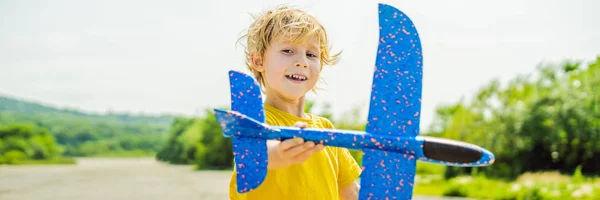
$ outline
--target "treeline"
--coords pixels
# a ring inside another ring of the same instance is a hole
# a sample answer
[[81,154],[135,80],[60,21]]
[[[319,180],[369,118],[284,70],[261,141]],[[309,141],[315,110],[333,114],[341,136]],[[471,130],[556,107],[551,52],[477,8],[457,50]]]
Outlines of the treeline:
[[[580,165],[584,174],[596,174],[600,173],[600,129],[600,56],[596,61],[588,65],[580,62],[566,62],[559,65],[541,65],[535,73],[518,76],[503,86],[498,80],[492,81],[480,90],[470,102],[462,100],[452,105],[438,106],[435,120],[431,125],[430,132],[425,134],[469,142],[491,150],[496,156],[496,163],[488,167],[478,168],[448,167],[445,171],[447,177],[453,177],[462,174],[480,173],[494,177],[513,178],[525,172],[557,170],[571,174]],[[171,126],[169,136],[165,146],[157,155],[157,159],[173,163],[186,164],[196,164],[200,169],[221,168],[232,168],[231,140],[223,137],[219,126],[211,111],[207,110],[204,117],[195,119],[177,118]],[[364,130],[366,121],[358,118],[360,106],[350,110],[338,119],[333,119],[328,104],[321,106],[319,115],[329,118],[338,129]],[[351,151],[357,160],[361,162],[361,152]],[[306,109],[310,112],[314,104],[309,103]]]
[[[27,137],[21,137],[18,130],[25,129],[35,132],[42,132],[54,142],[46,143],[49,149],[55,149],[49,152],[56,152],[59,157],[108,156],[151,156],[156,154],[164,144],[170,123],[168,122],[169,116],[139,116],[124,114],[92,115],[76,111],[62,110],[34,103],[2,97],[0,103],[0,127],[12,127],[6,129],[7,134],[19,137],[0,138],[0,156],[4,157],[18,154],[14,152],[19,151],[24,155],[28,155],[35,150],[33,146],[22,145],[28,142]],[[22,156],[15,156],[24,160],[44,160],[45,158]]]

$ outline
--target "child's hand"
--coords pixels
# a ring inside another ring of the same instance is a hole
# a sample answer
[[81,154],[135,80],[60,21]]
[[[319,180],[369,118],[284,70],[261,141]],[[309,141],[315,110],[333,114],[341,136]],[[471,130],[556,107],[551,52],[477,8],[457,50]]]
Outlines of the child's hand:
[[[281,141],[271,140],[267,141],[268,151],[268,169],[274,169],[286,167],[292,164],[298,164],[302,163],[308,159],[311,155],[323,149],[325,145],[321,144],[316,144],[313,142],[304,142],[304,139],[300,138],[294,138]],[[306,128],[307,124],[303,122],[297,122],[293,127]]]

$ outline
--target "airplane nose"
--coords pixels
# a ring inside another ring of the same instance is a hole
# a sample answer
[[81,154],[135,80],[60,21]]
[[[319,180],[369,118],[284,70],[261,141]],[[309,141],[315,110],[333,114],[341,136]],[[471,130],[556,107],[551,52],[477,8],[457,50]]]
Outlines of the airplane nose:
[[423,137],[423,152],[425,156],[431,159],[437,160],[445,162],[458,163],[471,163],[479,161],[483,157],[483,153],[480,147],[470,144],[462,142],[445,139],[441,138]]

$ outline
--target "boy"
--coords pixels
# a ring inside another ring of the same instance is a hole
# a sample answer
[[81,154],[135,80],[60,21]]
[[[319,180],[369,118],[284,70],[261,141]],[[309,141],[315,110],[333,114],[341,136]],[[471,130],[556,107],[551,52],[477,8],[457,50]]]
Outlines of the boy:
[[[304,128],[334,128],[331,122],[324,118],[303,112],[304,106],[305,94],[314,89],[323,65],[334,65],[339,55],[331,55],[328,46],[328,39],[324,27],[312,16],[300,10],[283,7],[268,12],[258,17],[248,30],[247,36],[246,64],[249,70],[253,73],[265,95],[265,118],[267,124],[282,126],[294,126]],[[231,199],[308,199],[312,200],[323,199],[331,200],[338,199],[358,199],[359,186],[355,181],[362,171],[347,149],[335,147],[328,147],[310,142],[305,142],[300,138],[281,141],[267,141],[268,151],[268,171],[264,182],[256,189],[247,193],[239,194],[236,190],[236,181],[235,170],[231,177],[229,194]]]

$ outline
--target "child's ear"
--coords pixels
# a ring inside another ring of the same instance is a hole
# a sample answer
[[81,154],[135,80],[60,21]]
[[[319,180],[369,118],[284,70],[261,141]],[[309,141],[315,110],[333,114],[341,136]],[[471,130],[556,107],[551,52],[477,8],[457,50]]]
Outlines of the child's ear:
[[264,70],[263,61],[261,57],[262,56],[257,55],[256,53],[252,53],[252,62],[254,70],[261,72],[265,71]]

